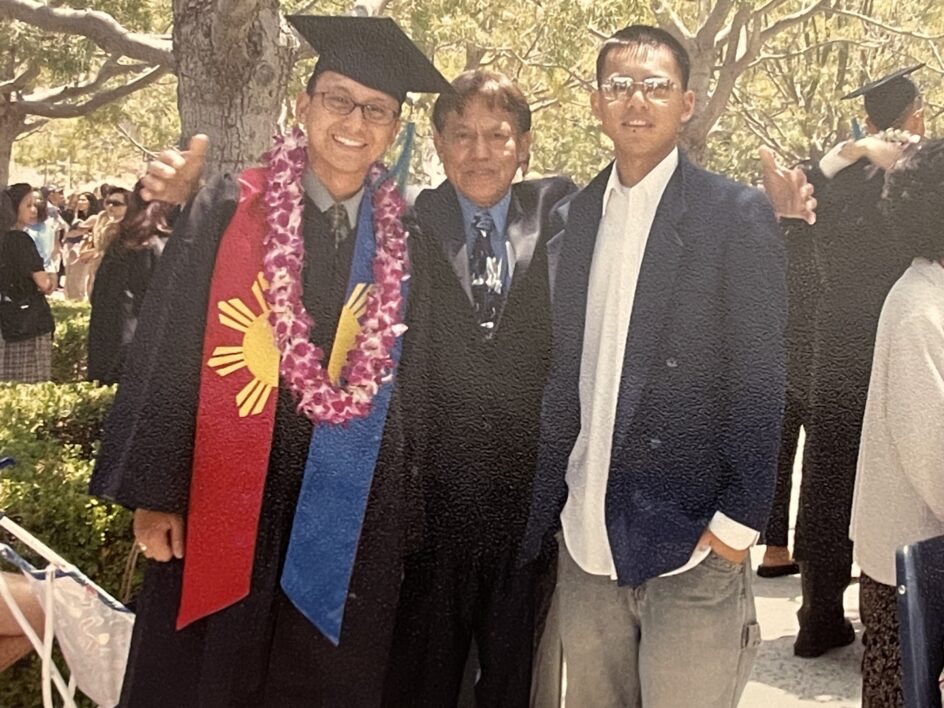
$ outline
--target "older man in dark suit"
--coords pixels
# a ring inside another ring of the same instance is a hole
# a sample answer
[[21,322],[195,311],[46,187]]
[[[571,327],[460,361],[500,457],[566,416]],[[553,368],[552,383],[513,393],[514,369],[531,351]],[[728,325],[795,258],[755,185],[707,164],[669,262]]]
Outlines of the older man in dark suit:
[[466,72],[453,82],[454,92],[437,100],[433,114],[435,142],[448,180],[418,197],[414,213],[429,241],[414,253],[415,274],[428,279],[435,298],[428,320],[414,325],[425,328],[431,345],[425,364],[427,392],[421,472],[425,503],[425,534],[421,548],[406,564],[388,694],[388,705],[445,707],[456,704],[471,642],[475,639],[481,670],[475,689],[478,706],[527,706],[536,624],[553,582],[546,559],[521,569],[517,564],[519,544],[527,519],[536,456],[541,402],[550,351],[550,314],[546,238],[553,205],[577,189],[569,179],[551,178],[511,183],[529,158],[531,118],[527,100],[506,76],[486,71]]
[[557,586],[569,706],[734,706],[746,682],[759,640],[746,554],[767,521],[774,486],[785,383],[783,341],[786,306],[784,260],[776,220],[763,194],[693,166],[677,148],[678,133],[694,112],[694,96],[687,88],[689,61],[684,48],[670,35],[654,27],[635,26],[622,29],[603,45],[597,65],[599,89],[592,93],[591,108],[615,146],[616,160],[570,203],[566,229],[548,248],[561,250],[552,307],[553,356],[543,408],[538,468],[524,554],[534,557],[555,530],[563,528]]

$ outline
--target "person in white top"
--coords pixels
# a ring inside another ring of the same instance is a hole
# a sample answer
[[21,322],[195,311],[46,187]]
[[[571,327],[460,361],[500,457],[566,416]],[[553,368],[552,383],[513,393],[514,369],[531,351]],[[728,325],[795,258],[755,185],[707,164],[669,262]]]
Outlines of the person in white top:
[[944,166],[944,140],[933,140],[916,147],[888,176],[884,206],[894,238],[907,246],[914,260],[890,291],[884,303],[878,325],[858,461],[850,530],[855,560],[863,571],[860,580],[860,613],[864,625],[863,706],[899,706],[903,704],[897,619],[895,552],[898,547],[944,534],[944,329]]
[[746,683],[760,639],[747,564],[747,552],[766,523],[773,494],[785,387],[783,335],[786,312],[785,262],[775,216],[762,193],[693,166],[677,147],[679,131],[694,113],[694,95],[687,87],[690,60],[682,45],[659,28],[638,25],[621,29],[603,45],[597,61],[598,89],[591,94],[591,108],[615,148],[615,160],[569,203],[565,229],[547,245],[560,253],[553,294],[553,357],[544,403],[539,459],[529,524],[521,552],[533,558],[559,527],[562,533],[556,593],[567,680],[566,702],[573,706],[718,707],[735,705]]

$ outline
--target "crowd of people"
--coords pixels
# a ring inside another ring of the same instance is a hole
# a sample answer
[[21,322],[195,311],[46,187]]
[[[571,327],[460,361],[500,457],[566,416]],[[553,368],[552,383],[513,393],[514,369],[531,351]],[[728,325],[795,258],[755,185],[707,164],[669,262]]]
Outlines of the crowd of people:
[[2,191],[5,222],[0,268],[3,272],[4,328],[0,354],[0,381],[35,383],[51,379],[52,338],[55,325],[46,296],[58,293],[68,301],[88,300],[92,305],[88,345],[88,379],[105,384],[117,383],[149,282],[169,233],[165,219],[170,207],[160,203],[150,204],[140,197],[141,183],[132,190],[104,183],[100,188],[105,211],[99,211],[100,199],[92,192],[77,193],[64,203],[61,190],[54,186],[35,188],[26,183],[16,183]]
[[[678,146],[679,132],[696,111],[687,52],[659,28],[633,24],[600,47],[590,108],[613,145],[613,160],[582,190],[565,177],[518,180],[532,141],[529,103],[510,78],[487,70],[466,71],[449,84],[390,19],[296,16],[289,19],[320,56],[295,106],[301,129],[278,139],[261,167],[200,182],[207,142],[160,154],[134,190],[110,190],[104,215],[94,212],[94,195],[79,195],[67,230],[53,197],[17,184],[7,190],[16,219],[0,249],[3,298],[37,307],[56,284],[56,255],[91,294],[89,378],[119,385],[92,480],[91,492],[134,509],[134,534],[148,565],[121,699],[125,705],[455,706],[474,644],[476,701],[481,706],[559,705],[561,656],[566,667],[566,702],[573,706],[733,706],[745,687],[760,642],[748,552],[760,540],[768,544],[758,576],[801,573],[803,602],[794,653],[810,660],[856,639],[842,604],[854,559],[862,566],[863,705],[890,708],[902,704],[894,596],[894,548],[944,532],[944,499],[938,471],[944,448],[944,245],[939,231],[944,165],[942,142],[923,139],[923,104],[909,67],[864,88],[867,136],[839,144],[821,160],[789,171],[764,158],[766,194],[696,167]],[[376,162],[395,140],[406,91],[438,93],[431,122],[447,180],[406,207],[390,175]],[[790,482],[800,426],[807,434],[795,548],[788,548]],[[30,353],[49,346],[52,318],[31,336]],[[4,321],[4,361],[24,358]],[[174,204],[182,206],[169,240],[166,217]]]

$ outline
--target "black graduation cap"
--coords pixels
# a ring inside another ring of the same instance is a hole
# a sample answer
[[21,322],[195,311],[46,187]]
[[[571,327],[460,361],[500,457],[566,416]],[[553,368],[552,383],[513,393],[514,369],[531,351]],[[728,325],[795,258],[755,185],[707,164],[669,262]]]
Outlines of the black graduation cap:
[[873,124],[880,130],[889,129],[920,93],[909,75],[926,65],[922,63],[910,67],[901,69],[865,85],[843,97],[843,100],[864,96],[865,109]]
[[391,18],[382,17],[327,16],[294,15],[285,17],[320,56],[308,85],[309,91],[316,77],[326,71],[336,72],[367,86],[386,93],[402,103],[408,91],[417,92],[439,93],[453,90],[448,82]]

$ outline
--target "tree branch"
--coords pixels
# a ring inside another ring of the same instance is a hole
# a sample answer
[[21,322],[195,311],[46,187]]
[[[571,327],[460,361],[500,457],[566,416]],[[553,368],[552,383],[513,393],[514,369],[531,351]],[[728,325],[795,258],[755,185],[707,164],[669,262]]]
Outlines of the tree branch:
[[714,45],[718,34],[724,25],[731,8],[733,4],[732,0],[719,0],[712,8],[702,27],[698,31],[697,38],[701,46],[710,47]]
[[39,130],[48,123],[48,119],[43,119],[26,123],[22,126],[21,130],[14,139],[14,143],[27,138]]
[[22,91],[40,75],[41,69],[39,65],[34,64],[30,64],[21,74],[8,81],[0,82],[0,95],[6,94],[10,94],[14,92]]
[[50,102],[30,101],[19,102],[18,106],[27,113],[48,118],[72,118],[87,115],[102,106],[110,102],[128,95],[152,83],[169,71],[168,67],[158,66],[129,83],[97,94],[90,100],[80,104],[59,104]]
[[[669,5],[661,0],[655,0],[649,5],[658,24],[658,25],[680,40],[684,44],[690,44],[694,37],[692,33],[686,28],[682,20]],[[730,0],[721,0],[721,2],[727,2]]]
[[876,49],[880,48],[881,44],[856,39],[844,38],[838,38],[816,43],[795,51],[781,54],[760,54],[751,64],[750,69],[769,61],[777,61],[798,58],[807,54],[812,51],[828,47],[834,45],[840,45],[847,44],[866,49]]
[[383,15],[389,0],[358,0],[354,3],[351,14],[355,16],[379,16]]
[[898,27],[892,26],[868,16],[852,11],[833,7],[832,12],[835,14],[857,19],[865,23],[891,33],[920,40],[932,42],[944,39],[944,34],[934,35],[926,35],[922,33],[911,31]]
[[116,76],[132,72],[139,72],[149,67],[142,65],[122,65],[113,57],[102,64],[93,80],[84,84],[79,84],[71,86],[63,86],[38,93],[34,93],[21,99],[25,102],[32,102],[45,103],[60,102],[83,96],[94,91],[103,86],[107,81]]
[[18,20],[47,31],[65,34],[77,34],[88,38],[109,54],[120,54],[151,65],[160,65],[173,70],[175,66],[170,39],[128,31],[109,14],[94,10],[77,10],[51,6],[35,0],[0,0],[0,18]]
[[786,29],[797,24],[801,23],[822,10],[824,6],[829,5],[829,0],[818,0],[805,8],[779,19],[763,30],[762,35],[762,39],[764,43]]
[[149,159],[156,157],[156,153],[140,143],[125,129],[119,124],[115,124],[115,129],[136,148],[148,156]]

